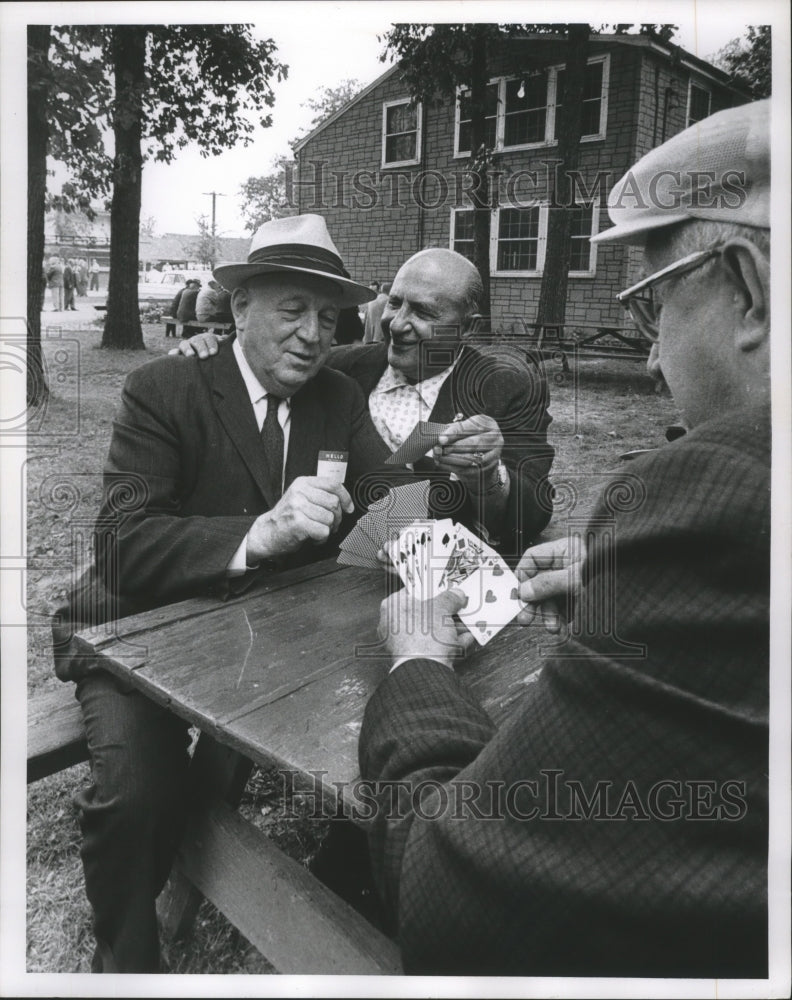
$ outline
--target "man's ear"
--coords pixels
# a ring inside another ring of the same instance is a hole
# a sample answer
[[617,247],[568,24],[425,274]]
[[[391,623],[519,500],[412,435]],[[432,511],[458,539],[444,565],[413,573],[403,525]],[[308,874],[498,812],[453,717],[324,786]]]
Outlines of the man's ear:
[[731,282],[735,308],[735,344],[739,351],[753,351],[765,343],[769,336],[770,326],[770,263],[758,246],[743,238],[735,238],[728,241],[722,250],[722,258]]
[[232,291],[230,300],[232,313],[234,318],[237,333],[244,329],[244,319],[246,315],[249,303],[248,289],[243,286],[238,286]]

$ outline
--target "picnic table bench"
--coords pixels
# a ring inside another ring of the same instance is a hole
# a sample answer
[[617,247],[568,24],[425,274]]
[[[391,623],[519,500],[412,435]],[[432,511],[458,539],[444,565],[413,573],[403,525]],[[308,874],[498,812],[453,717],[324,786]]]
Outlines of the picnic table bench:
[[523,334],[521,338],[528,351],[543,358],[560,360],[564,371],[569,371],[569,356],[579,361],[591,358],[620,358],[645,361],[649,355],[650,345],[647,340],[633,331],[608,325],[576,324],[553,324],[549,325],[527,324],[522,322]]
[[[188,931],[203,894],[283,973],[392,974],[401,971],[397,946],[235,811],[254,763],[288,772],[294,787],[308,786],[333,816],[339,807],[350,813],[358,771],[357,744],[364,707],[390,663],[376,635],[379,606],[388,585],[383,572],[340,566],[332,559],[272,575],[255,590],[225,601],[199,598],[156,609],[73,637],[76,654],[99,659],[103,667],[132,684],[139,691],[200,729],[191,767],[196,797],[171,878],[157,905],[166,930],[177,935]],[[546,633],[535,628],[506,629],[483,651],[476,651],[458,667],[497,723],[535,678]],[[60,763],[84,757],[74,710],[61,697],[64,726],[70,717],[72,746],[61,754]],[[53,751],[38,745],[31,781],[54,764]],[[70,685],[63,687],[74,704]]]
[[164,314],[159,321],[163,323],[182,326],[184,328],[200,331],[211,329],[216,332],[221,331],[225,333],[234,329],[236,325],[232,322],[222,322],[216,321],[200,322],[196,320],[184,321],[180,321],[173,317]]

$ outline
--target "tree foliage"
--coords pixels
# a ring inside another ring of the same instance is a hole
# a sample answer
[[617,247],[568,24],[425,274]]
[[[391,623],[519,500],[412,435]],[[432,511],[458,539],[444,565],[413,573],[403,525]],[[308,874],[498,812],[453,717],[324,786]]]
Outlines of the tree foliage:
[[755,99],[770,97],[772,90],[772,34],[770,25],[748,26],[747,38],[734,38],[711,59],[712,63],[727,72],[736,80],[747,86]]
[[272,161],[270,170],[266,174],[249,177],[242,185],[239,192],[242,202],[242,210],[246,231],[255,232],[264,222],[296,214],[296,206],[292,197],[291,184],[293,161],[289,157],[279,156]]
[[203,214],[196,218],[199,235],[195,250],[196,255],[204,266],[213,267],[220,256],[220,239],[217,234],[212,232],[212,226],[207,216]]
[[[143,347],[137,308],[138,239],[140,218],[140,172],[146,159],[169,163],[187,144],[196,144],[203,156],[217,155],[227,148],[250,143],[255,124],[265,127],[271,125],[272,79],[283,80],[288,68],[277,59],[274,41],[253,39],[249,24],[192,24],[180,25],[61,26],[50,29],[50,44],[33,75],[46,90],[50,156],[64,164],[72,180],[62,207],[84,204],[86,199],[113,192],[111,207],[111,274],[103,346]],[[110,129],[114,137],[114,158],[110,160],[105,142]]]
[[[262,224],[270,220],[296,214],[297,208],[293,195],[292,184],[293,161],[287,156],[278,156],[272,160],[270,168],[265,174],[250,177],[240,186],[241,209],[247,231],[254,232]],[[312,131],[356,96],[363,87],[360,81],[351,78],[343,80],[335,87],[322,87],[315,96],[300,104],[315,113],[310,122],[297,133],[292,141],[292,145],[305,135]]]
[[302,103],[301,106],[313,111],[314,115],[309,124],[301,131],[300,135],[309,133],[355,97],[363,89],[363,85],[358,79],[349,78],[342,80],[336,87],[322,87],[315,96]]

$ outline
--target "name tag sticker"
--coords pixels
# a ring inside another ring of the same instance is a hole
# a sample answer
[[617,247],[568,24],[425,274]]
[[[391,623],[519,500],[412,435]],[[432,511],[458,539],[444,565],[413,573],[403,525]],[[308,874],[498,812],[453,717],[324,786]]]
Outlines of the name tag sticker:
[[346,474],[348,459],[348,452],[336,451],[320,451],[318,455],[317,472],[317,476],[331,479],[336,482],[343,484]]

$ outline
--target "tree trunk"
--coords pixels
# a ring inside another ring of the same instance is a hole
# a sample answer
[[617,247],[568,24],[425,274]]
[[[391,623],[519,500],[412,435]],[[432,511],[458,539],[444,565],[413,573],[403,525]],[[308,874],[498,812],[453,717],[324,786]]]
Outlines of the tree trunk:
[[111,214],[111,234],[110,267],[106,321],[101,347],[121,349],[144,349],[138,302],[139,234],[142,180],[142,163],[141,142],[147,29],[139,26],[115,26],[112,31],[111,48],[116,91],[113,114],[115,149]]
[[474,209],[474,235],[473,258],[481,276],[483,287],[480,309],[482,316],[489,320],[491,314],[490,293],[490,245],[489,166],[490,152],[486,147],[486,133],[485,124],[487,84],[487,52],[486,25],[472,26],[471,81],[471,164],[470,168],[472,184],[471,197]]
[[36,25],[27,28],[27,106],[28,120],[27,143],[27,256],[26,297],[27,329],[27,402],[29,408],[40,406],[45,402],[49,394],[43,363],[41,339],[41,313],[44,295],[43,269],[46,180],[46,160],[48,140],[47,106],[48,86],[48,55],[50,43],[50,26]]
[[537,324],[543,325],[564,324],[570,259],[570,212],[573,190],[569,174],[577,168],[582,125],[582,110],[588,43],[590,28],[588,24],[571,24],[568,29],[566,62],[564,74],[565,93],[560,96],[563,106],[561,116],[556,118],[556,135],[558,142],[558,162],[549,193],[549,215],[544,267],[537,313]]

